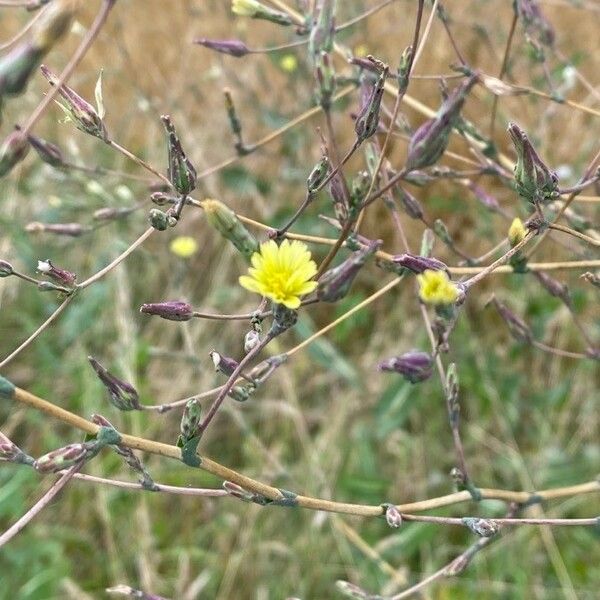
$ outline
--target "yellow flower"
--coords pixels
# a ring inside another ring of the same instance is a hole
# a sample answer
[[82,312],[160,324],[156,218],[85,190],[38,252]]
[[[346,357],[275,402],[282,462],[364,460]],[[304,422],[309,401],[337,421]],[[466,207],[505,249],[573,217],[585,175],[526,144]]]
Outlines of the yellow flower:
[[298,61],[295,55],[291,54],[287,54],[281,58],[279,62],[280,67],[285,71],[289,73],[293,73],[297,69],[298,65]]
[[416,276],[419,284],[419,295],[422,301],[428,304],[439,305],[444,305],[453,304],[457,300],[459,293],[457,286],[451,281],[450,281],[446,272],[439,270],[426,270],[421,274]]
[[513,247],[515,246],[523,240],[527,233],[527,231],[522,222],[520,218],[516,217],[512,222],[508,232],[508,238],[511,245]]
[[198,244],[194,238],[187,236],[179,236],[172,240],[170,244],[170,251],[177,256],[183,258],[188,258],[197,252],[198,248]]
[[300,296],[310,293],[317,287],[317,282],[311,280],[317,272],[317,268],[305,244],[296,240],[290,242],[286,239],[278,246],[275,241],[271,240],[262,244],[259,252],[254,253],[251,259],[252,267],[249,268],[249,276],[241,276],[238,281],[244,288],[263,295],[278,304],[282,304],[288,308],[295,309],[300,306]]
[[354,56],[362,58],[366,57],[369,52],[368,47],[364,44],[360,44],[355,47],[353,52]]
[[242,16],[254,17],[261,6],[259,3],[254,0],[232,0],[232,12],[237,15]]

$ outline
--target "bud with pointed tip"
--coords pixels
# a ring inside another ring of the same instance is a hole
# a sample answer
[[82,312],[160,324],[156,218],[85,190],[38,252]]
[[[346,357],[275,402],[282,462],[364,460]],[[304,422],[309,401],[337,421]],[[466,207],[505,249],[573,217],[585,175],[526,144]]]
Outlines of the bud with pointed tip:
[[188,401],[183,412],[180,427],[180,441],[184,446],[186,442],[198,435],[198,430],[201,420],[201,410],[202,408],[199,401],[195,398]]
[[15,166],[25,158],[29,150],[29,143],[26,136],[17,129],[10,134],[4,141],[0,149],[0,178],[9,173]]
[[162,115],[161,119],[165,128],[168,138],[168,177],[176,190],[182,195],[186,195],[195,189],[197,176],[195,168],[189,160],[184,152],[174,126],[169,115]]
[[[64,84],[59,88],[59,93],[65,102],[63,108],[72,119],[78,129],[100,139],[105,142],[109,141],[108,134],[103,120],[94,107],[85,100],[71,88]],[[45,65],[41,65],[41,70],[51,86],[56,86],[59,82],[59,80]]]
[[228,376],[232,375],[239,365],[238,361],[232,358],[224,356],[214,350],[209,353],[215,368],[215,370],[223,373]]
[[194,43],[216,51],[225,54],[236,57],[243,57],[251,52],[245,43],[239,40],[213,40],[205,38],[197,38],[192,42]]
[[106,369],[94,358],[89,355],[88,360],[100,380],[109,392],[109,397],[112,404],[118,409],[123,411],[140,410],[139,395],[136,389],[129,383],[119,379],[113,375]]
[[528,344],[532,343],[533,335],[531,330],[527,324],[510,310],[505,304],[501,302],[494,296],[491,301],[508,327],[511,334],[516,340]]
[[376,253],[382,244],[382,240],[375,240],[366,247],[354,253],[340,265],[331,269],[323,274],[319,280],[316,292],[317,297],[320,301],[327,302],[335,302],[346,296],[349,291],[356,276],[369,257]]
[[379,76],[371,91],[369,98],[357,117],[355,124],[355,129],[358,143],[362,142],[376,133],[379,123],[379,114],[385,86],[385,82],[389,71],[389,67],[379,61],[372,59],[379,71]]
[[410,70],[413,59],[413,46],[408,46],[403,52],[401,56],[397,74],[398,90],[400,94],[404,94],[408,87]]
[[327,156],[323,156],[310,173],[307,182],[307,189],[309,193],[315,192],[325,180],[328,174],[330,166],[329,158]]
[[25,231],[32,233],[52,233],[58,235],[62,235],[70,237],[78,237],[91,231],[91,227],[85,227],[79,223],[65,223],[49,224],[37,222],[30,222],[25,227]]
[[56,283],[67,288],[71,288],[75,286],[77,277],[74,273],[68,271],[54,266],[49,259],[42,261],[38,261],[37,270],[44,275]]
[[566,306],[571,307],[572,305],[572,298],[568,286],[558,281],[542,271],[534,271],[534,274],[543,287],[553,296],[559,298]]
[[89,453],[89,446],[84,443],[74,443],[50,452],[40,457],[34,461],[33,466],[37,471],[43,474],[54,473],[71,467],[83,461]]
[[12,266],[9,262],[2,260],[0,260],[0,278],[2,278],[10,276],[14,274],[14,270]]
[[254,253],[259,251],[259,245],[257,240],[245,227],[233,211],[220,201],[212,199],[206,199],[202,203],[208,223],[220,232],[221,235],[232,243],[244,256],[249,261]]
[[42,161],[56,168],[64,166],[64,157],[62,152],[58,146],[39,137],[29,134],[27,139]]
[[399,186],[394,186],[393,191],[394,196],[400,201],[404,210],[409,217],[416,220],[420,220],[424,217],[424,212],[422,207],[418,200],[410,193]]
[[379,363],[378,367],[380,371],[400,373],[407,381],[413,384],[423,381],[429,378],[433,371],[433,360],[429,353],[413,350],[402,355],[385,360]]
[[140,312],[151,315],[155,315],[167,320],[174,321],[189,321],[194,315],[193,307],[188,303],[181,301],[168,301],[170,302],[150,303],[143,304],[140,308]]
[[404,254],[393,256],[391,261],[395,264],[410,270],[414,273],[418,274],[422,273],[426,270],[443,270],[447,272],[448,268],[446,264],[434,258],[419,256],[407,253]]

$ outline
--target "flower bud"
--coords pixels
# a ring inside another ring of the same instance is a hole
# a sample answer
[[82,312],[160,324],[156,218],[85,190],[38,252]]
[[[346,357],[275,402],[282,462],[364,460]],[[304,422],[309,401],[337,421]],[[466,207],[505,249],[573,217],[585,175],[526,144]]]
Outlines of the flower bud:
[[403,52],[401,56],[397,74],[398,90],[400,94],[404,94],[408,88],[410,69],[414,54],[412,46],[408,46]]
[[[58,91],[66,104],[61,106],[71,119],[79,130],[98,138],[105,142],[109,141],[108,134],[103,120],[98,113],[95,108],[80,96],[72,89],[63,83]],[[59,80],[45,65],[41,65],[41,70],[51,86],[56,86],[59,82]]]
[[171,204],[175,204],[177,201],[177,197],[167,193],[163,191],[156,191],[151,194],[150,198],[153,203],[158,206],[165,206]]
[[82,225],[78,223],[69,223],[49,224],[37,222],[30,222],[25,227],[25,231],[32,233],[50,233],[72,237],[78,237],[91,231],[91,228]]
[[260,342],[260,335],[256,330],[252,329],[246,333],[244,340],[244,350],[246,354],[255,348]]
[[487,193],[484,189],[477,185],[472,182],[469,182],[468,186],[475,196],[480,202],[484,206],[490,210],[496,212],[500,207],[499,203],[495,197]]
[[169,115],[162,115],[161,119],[165,128],[168,138],[168,178],[178,192],[185,196],[195,189],[197,176],[195,168],[186,156],[173,124]]
[[399,186],[394,186],[393,191],[394,196],[401,202],[403,208],[407,215],[413,219],[418,220],[422,219],[424,215],[424,212],[422,207],[418,200],[411,194]]
[[34,460],[26,454],[15,444],[0,431],[0,457],[9,462],[21,464],[31,464]]
[[59,147],[54,144],[36,136],[29,134],[27,139],[42,161],[56,168],[64,166],[64,159],[63,154]]
[[221,372],[228,376],[232,375],[239,365],[238,361],[232,358],[224,356],[214,350],[209,353],[215,368],[215,371]]
[[433,371],[433,360],[429,353],[414,350],[406,353],[400,356],[391,358],[381,362],[378,366],[380,371],[400,373],[407,381],[414,384],[425,380],[429,378]]
[[9,262],[2,260],[0,260],[0,278],[8,277],[9,276],[14,274],[14,271],[12,266]]
[[194,398],[187,402],[183,413],[180,425],[180,439],[184,446],[187,441],[188,441],[198,435],[198,430],[201,420],[201,410],[202,408],[199,401]]
[[525,133],[519,126],[513,123],[509,123],[508,130],[517,153],[517,161],[514,168],[514,173],[516,188],[520,196],[532,203],[540,201],[546,203],[559,195],[558,188],[558,177],[555,172],[550,170],[541,159]]
[[25,158],[29,150],[29,143],[26,137],[17,129],[6,138],[0,148],[0,178],[9,173],[15,166]]
[[63,269],[54,266],[49,259],[42,261],[38,261],[37,270],[44,275],[59,285],[69,288],[75,288],[77,276],[73,273]]
[[269,334],[271,337],[275,337],[281,334],[295,325],[298,319],[298,315],[297,311],[286,307],[282,304],[277,304],[273,303],[273,322]]
[[143,304],[140,309],[140,312],[151,315],[155,315],[167,320],[174,321],[188,321],[193,317],[194,313],[193,307],[188,303],[181,301],[168,301],[170,302],[152,303]]
[[331,52],[333,48],[335,29],[335,0],[322,0],[317,7],[318,13],[314,23],[310,30],[309,47],[310,56],[314,58],[318,56],[320,52]]
[[170,215],[158,209],[150,209],[149,214],[148,221],[153,228],[159,231],[165,231],[169,226],[173,226],[177,221]]
[[259,251],[259,245],[257,241],[241,222],[233,211],[220,201],[211,199],[206,199],[202,203],[208,223],[216,229],[225,238],[231,242],[246,259],[249,262],[253,254]]
[[436,219],[433,224],[433,230],[437,237],[444,243],[449,246],[452,246],[454,242],[450,233],[447,227],[444,222],[440,219]]
[[388,66],[369,57],[379,69],[379,76],[371,91],[368,101],[362,109],[357,117],[355,124],[355,129],[358,143],[362,142],[376,133],[379,122],[379,115],[384,89],[385,83],[389,70]]
[[109,398],[112,404],[118,409],[123,411],[140,410],[139,395],[137,391],[131,384],[119,379],[113,375],[100,364],[97,360],[88,355],[88,360],[100,380],[107,389],[109,393]]
[[329,160],[327,156],[323,156],[310,173],[307,182],[307,189],[309,193],[315,192],[325,180],[328,174],[330,166]]
[[446,150],[449,140],[450,133],[458,121],[463,104],[468,93],[477,80],[474,75],[454,89],[443,102],[435,117],[425,122],[412,136],[409,145],[405,169],[410,171],[427,167],[436,163]]
[[227,395],[237,402],[243,402],[247,401],[254,392],[256,390],[256,386],[252,384],[241,386],[234,386]]
[[381,246],[381,240],[375,240],[366,247],[356,252],[338,266],[331,269],[324,273],[319,280],[316,290],[317,297],[320,301],[327,302],[334,302],[346,296],[349,291],[354,280],[359,271],[366,262]]
[[385,517],[388,525],[393,528],[397,528],[401,525],[403,520],[400,512],[395,505],[391,504],[386,504],[382,506],[385,508]]
[[527,324],[513,313],[507,306],[494,297],[493,296],[491,301],[508,327],[511,334],[516,340],[527,344],[531,343],[533,339],[533,335],[531,330]]
[[69,468],[85,459],[89,450],[89,446],[84,443],[74,443],[50,452],[40,457],[34,461],[33,466],[37,471],[43,474],[54,473]]
[[325,109],[329,108],[331,104],[331,99],[334,93],[336,84],[335,72],[333,66],[330,55],[326,51],[321,51],[317,56],[315,60],[315,77],[317,85],[316,94],[317,103]]
[[287,26],[291,25],[293,22],[290,16],[285,13],[272,9],[262,4],[256,0],[232,0],[232,12],[237,15],[266,20],[280,25]]
[[231,129],[235,138],[235,142],[234,146],[239,156],[244,156],[252,152],[253,148],[245,145],[242,136],[242,128],[241,121],[237,114],[231,93],[229,89],[225,88],[224,91],[225,105]]
[[435,233],[430,229],[428,228],[424,230],[422,237],[420,251],[420,255],[423,257],[430,257],[435,243]]
[[499,526],[494,520],[490,519],[475,518],[469,517],[463,517],[462,521],[472,532],[481,537],[491,537],[499,531]]
[[205,38],[195,38],[193,43],[197,44],[224,54],[230,55],[236,57],[243,57],[251,52],[244,42],[237,40],[213,40]]
[[508,231],[508,237],[511,247],[513,247],[520,243],[525,237],[527,233],[527,231],[520,218],[516,217],[512,222],[510,227]]
[[558,298],[567,306],[572,306],[572,298],[568,286],[558,281],[542,271],[535,271],[534,273],[537,279],[548,292],[551,295]]
[[404,253],[406,254],[397,255],[392,257],[392,262],[395,264],[410,270],[414,273],[418,274],[422,273],[426,270],[438,270],[447,271],[448,269],[446,264],[434,258],[432,258]]

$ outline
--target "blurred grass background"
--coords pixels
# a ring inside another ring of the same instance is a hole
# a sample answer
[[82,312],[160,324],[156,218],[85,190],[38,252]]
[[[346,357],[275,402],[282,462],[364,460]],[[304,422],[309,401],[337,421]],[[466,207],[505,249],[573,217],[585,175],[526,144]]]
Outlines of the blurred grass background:
[[[124,491],[75,482],[0,554],[0,599],[104,598],[104,587],[123,582],[173,599],[336,598],[335,579],[348,579],[367,589],[391,594],[434,571],[474,541],[466,530],[411,523],[391,531],[384,522],[246,505],[231,499],[208,500]],[[416,386],[375,370],[378,360],[414,348],[428,348],[412,286],[404,284],[298,354],[245,405],[229,402],[202,442],[202,452],[233,468],[281,488],[352,503],[406,502],[446,494],[453,489],[448,473],[454,464],[449,427],[439,382],[435,378]],[[177,438],[180,414],[119,414],[108,402],[85,357],[91,354],[138,387],[144,403],[163,403],[201,392],[224,381],[213,372],[208,353],[212,348],[239,357],[246,323],[172,323],[138,314],[140,303],[185,298],[198,308],[229,312],[253,311],[256,301],[236,284],[244,261],[190,209],[179,227],[156,235],[108,277],[83,292],[56,323],[2,373],[19,385],[83,416],[100,411],[122,430],[172,444]],[[170,113],[199,172],[234,154],[221,91],[231,89],[250,143],[312,106],[312,76],[304,48],[241,59],[221,56],[191,44],[193,37],[240,38],[256,48],[293,41],[293,31],[230,16],[229,1],[120,0],[98,41],[72,80],[73,87],[91,98],[99,69],[103,67],[108,129],[119,142],[163,171],[166,151],[159,114]],[[493,291],[529,321],[540,338],[559,347],[581,350],[581,342],[566,309],[529,277],[496,275],[470,295],[453,336],[449,360],[457,363],[461,380],[462,434],[470,470],[477,486],[532,490],[591,481],[600,471],[598,364],[557,358],[516,345],[486,302]],[[93,210],[106,206],[128,206],[149,196],[144,181],[59,172],[42,165],[31,155],[10,178],[0,180],[0,257],[33,274],[37,259],[48,259],[86,279],[127,247],[146,226],[147,206],[127,219],[75,240],[25,232],[27,222],[89,222]],[[597,598],[599,531],[587,528],[522,528],[508,530],[461,575],[425,591],[425,599]],[[320,115],[293,129],[264,149],[201,181],[195,197],[216,197],[248,216],[276,226],[293,213],[309,170],[319,156]],[[534,135],[543,155],[552,166],[570,165],[574,181],[597,149],[598,120],[563,106],[529,98],[501,99],[497,143],[507,150],[506,122],[513,118]],[[472,0],[446,3],[457,40],[470,63],[496,76],[512,16],[511,3],[504,0]],[[480,207],[471,195],[450,183],[414,190],[431,216],[445,219],[461,248],[476,256],[505,234],[507,223]],[[591,3],[587,10],[558,1],[541,3],[557,31],[559,48],[593,84],[598,83],[600,14]],[[412,36],[415,1],[401,0],[340,35],[344,45],[394,64]],[[12,278],[0,281],[0,356],[6,356],[53,311],[56,300]],[[34,456],[81,438],[75,431],[19,405],[0,405],[1,430]],[[61,121],[59,108],[52,108],[35,131],[62,146],[72,162],[142,173],[119,156]],[[299,326],[273,343],[273,353],[288,349],[380,287],[386,275],[372,266],[363,270],[350,295],[337,305],[303,310]],[[24,467],[0,464],[0,528],[14,522],[51,483]],[[175,485],[220,486],[211,476],[153,456],[145,462],[156,481]],[[448,73],[455,56],[439,21],[435,21],[417,74]],[[598,340],[598,294],[582,285],[575,271],[556,275],[571,286],[578,313]],[[516,31],[512,77],[544,89],[543,73],[528,57],[521,27]],[[4,115],[3,136],[36,105],[47,86],[36,76],[25,96],[9,103]],[[70,36],[46,61],[57,72],[80,40],[99,3],[90,2]],[[543,506],[548,516],[583,517],[598,514],[597,494]],[[401,252],[384,207],[371,209],[364,232],[384,238],[386,250]],[[352,144],[355,97],[336,106],[334,120],[342,149]],[[325,197],[311,207],[296,229],[307,234],[333,235],[317,214],[331,211]],[[118,457],[104,453],[85,468],[93,474],[133,480]],[[479,90],[468,102],[464,114],[485,128],[492,98]],[[446,515],[503,514],[503,503],[489,501],[435,511]],[[435,109],[440,102],[437,82],[415,80],[408,92]],[[26,19],[25,12],[0,9],[0,39],[8,39]],[[181,234],[195,237],[200,250],[187,260],[170,253],[169,242]],[[375,4],[373,0],[339,1],[338,23]],[[513,194],[482,181],[510,212],[523,215]],[[540,259],[563,258],[571,252],[547,241],[538,255]],[[578,84],[569,94],[597,108],[599,98]],[[393,139],[392,163],[401,165],[406,142]],[[457,261],[439,244],[435,255],[453,265]],[[406,118],[414,127],[424,119],[407,108]],[[414,247],[423,228],[409,224]],[[561,64],[553,57],[549,64],[560,81]],[[584,210],[597,224],[599,212],[591,205]],[[451,149],[467,153],[459,141]],[[360,167],[362,156],[347,171]]]

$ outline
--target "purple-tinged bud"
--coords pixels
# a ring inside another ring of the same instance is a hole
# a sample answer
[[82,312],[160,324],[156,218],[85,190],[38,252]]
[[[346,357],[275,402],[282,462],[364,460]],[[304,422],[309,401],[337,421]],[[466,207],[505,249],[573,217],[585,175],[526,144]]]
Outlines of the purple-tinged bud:
[[515,0],[514,5],[514,9],[518,18],[522,20],[524,28],[529,35],[535,35],[538,41],[542,44],[549,47],[553,46],[555,38],[555,34],[552,26],[543,14],[538,4],[537,0]]
[[324,273],[319,280],[316,292],[317,297],[320,301],[327,302],[334,302],[346,296],[349,291],[356,276],[369,257],[376,253],[382,244],[382,240],[376,240],[371,243],[365,248],[353,253],[351,256],[338,266]]
[[236,57],[243,57],[251,52],[244,42],[237,40],[213,40],[205,38],[195,38],[192,43],[200,45],[218,52]]
[[[98,113],[95,108],[80,96],[71,88],[64,84],[59,88],[59,93],[66,103],[63,107],[72,119],[78,129],[100,139],[105,142],[109,141],[108,134],[103,120]],[[59,79],[43,64],[40,69],[52,87],[59,83]]]
[[30,134],[27,136],[29,142],[42,161],[56,168],[64,166],[64,157],[62,152],[58,146],[39,137]]
[[238,361],[232,358],[224,356],[214,350],[209,353],[215,368],[215,371],[219,371],[223,373],[228,376],[232,375],[239,365]]
[[342,177],[344,176],[338,172],[331,179],[328,185],[328,189],[332,199],[334,211],[337,219],[342,223],[345,223],[348,217],[348,208],[344,183]]
[[253,493],[249,492],[240,486],[232,482],[228,481],[224,481],[222,486],[227,493],[231,496],[246,502],[251,502],[254,495]]
[[354,56],[348,59],[348,63],[359,67],[360,68],[375,74],[379,74],[379,70],[376,65],[376,64],[366,58]]
[[50,452],[40,457],[34,461],[33,466],[37,471],[43,474],[54,473],[69,468],[85,459],[89,451],[89,446],[84,443],[74,443]]
[[174,204],[177,200],[177,197],[174,196],[163,191],[156,191],[151,194],[150,198],[153,203],[158,206],[165,206],[170,204]]
[[151,315],[155,315],[167,320],[176,321],[189,321],[194,315],[193,307],[188,303],[181,301],[168,301],[170,302],[152,303],[143,304],[140,309],[140,312]]
[[400,356],[391,358],[381,362],[378,366],[379,370],[389,372],[395,372],[400,374],[408,381],[414,384],[426,380],[431,376],[433,369],[433,360],[429,353],[414,350],[406,353]]
[[499,525],[494,520],[490,519],[475,518],[469,517],[463,517],[462,521],[472,532],[481,537],[491,537],[499,532]]
[[109,393],[109,398],[112,404],[118,409],[123,411],[140,410],[139,395],[136,389],[129,383],[119,379],[113,375],[98,362],[95,358],[88,356],[88,360],[100,380],[107,389]]
[[95,221],[109,221],[116,220],[129,215],[136,210],[136,207],[124,208],[119,208],[106,207],[95,210],[92,217]]
[[357,142],[362,142],[376,133],[379,123],[379,114],[385,86],[385,82],[389,72],[389,67],[383,63],[369,56],[369,60],[372,60],[379,72],[379,76],[371,91],[368,101],[362,109],[357,117],[355,124],[355,130],[357,137]]
[[0,60],[0,100],[3,95],[14,96],[20,95],[24,91],[32,73],[36,70],[44,55],[43,50],[28,41],[17,46],[13,49]]
[[409,171],[420,169],[433,165],[440,159],[447,147],[451,131],[459,119],[461,110],[467,95],[477,80],[476,76],[472,76],[454,89],[444,101],[435,117],[425,122],[412,136],[409,145],[405,169]]
[[9,173],[15,166],[25,158],[29,150],[29,143],[26,136],[17,129],[8,136],[0,148],[0,178]]
[[201,412],[202,408],[200,402],[195,398],[188,401],[183,412],[180,427],[180,437],[177,444],[181,447],[198,435],[198,429],[201,422]]
[[393,528],[399,528],[403,521],[402,515],[395,505],[391,504],[386,504],[382,505],[385,509],[385,517],[388,525]]
[[420,256],[406,253],[392,257],[392,262],[395,264],[410,270],[414,273],[418,274],[422,273],[426,270],[443,270],[447,272],[448,268],[446,264],[434,258]]
[[75,288],[77,276],[71,272],[54,266],[49,259],[42,261],[38,261],[37,270],[44,275],[56,283],[67,288]]
[[527,324],[510,310],[507,306],[494,297],[492,297],[491,301],[508,327],[511,334],[516,340],[528,344],[532,343],[533,335],[531,330]]
[[490,210],[496,212],[500,207],[499,203],[495,197],[487,193],[484,189],[477,185],[472,182],[469,182],[468,186],[475,196],[480,202],[484,206]]
[[0,278],[2,278],[10,276],[14,274],[14,270],[12,266],[9,262],[2,260],[0,260]]
[[162,115],[161,119],[165,128],[168,138],[168,177],[176,190],[182,195],[186,195],[195,189],[197,176],[195,168],[186,156],[173,124],[169,115]]
[[310,56],[315,57],[322,51],[331,52],[333,48],[335,29],[335,6],[336,0],[322,0],[318,6],[318,13],[314,23],[310,30],[309,47],[309,52]]
[[78,237],[93,230],[89,227],[85,227],[78,223],[49,224],[37,222],[31,222],[25,226],[25,230],[29,233],[50,233],[72,237]]
[[424,212],[422,207],[418,200],[411,194],[399,186],[394,186],[393,191],[394,196],[398,199],[407,215],[413,219],[418,220],[422,219],[424,215]]
[[539,271],[534,271],[535,276],[542,285],[551,295],[560,299],[566,306],[571,307],[572,305],[572,300],[568,286],[560,282],[543,272]]
[[9,462],[20,464],[31,464],[34,460],[26,454],[15,444],[0,431],[0,457]]
[[550,170],[541,159],[525,133],[519,126],[513,123],[509,123],[508,130],[517,154],[517,161],[514,168],[514,173],[516,189],[520,196],[532,203],[540,201],[547,203],[559,195],[558,186],[558,177],[555,172]]

